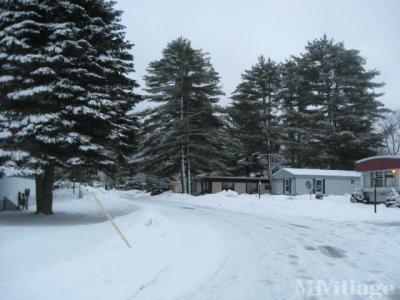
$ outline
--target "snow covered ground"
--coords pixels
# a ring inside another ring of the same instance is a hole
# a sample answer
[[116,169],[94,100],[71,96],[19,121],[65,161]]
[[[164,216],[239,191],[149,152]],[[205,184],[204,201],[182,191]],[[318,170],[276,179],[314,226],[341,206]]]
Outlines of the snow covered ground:
[[[32,207],[29,212],[0,212],[0,299],[235,299],[368,299],[366,292],[375,291],[374,296],[384,299],[400,299],[400,209],[389,209],[380,204],[377,215],[373,213],[373,206],[349,203],[349,196],[330,196],[320,200],[310,199],[309,195],[293,197],[263,195],[260,200],[256,195],[241,195],[231,192],[196,197],[167,193],[152,197],[139,191],[107,191],[97,189],[93,190],[132,245],[131,249],[127,248],[100,210],[90,193],[86,191],[84,199],[77,199],[70,190],[56,192],[53,216],[36,216]],[[318,284],[325,284],[327,297],[322,297],[324,290],[317,290]],[[358,290],[348,289],[352,283]]]

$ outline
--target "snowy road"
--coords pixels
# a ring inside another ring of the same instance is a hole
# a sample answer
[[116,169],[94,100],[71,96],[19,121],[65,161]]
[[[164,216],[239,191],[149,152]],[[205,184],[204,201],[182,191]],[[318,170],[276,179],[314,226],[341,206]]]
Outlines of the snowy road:
[[[136,197],[131,199],[138,205],[150,211],[154,211],[174,221],[180,235],[175,240],[179,245],[164,272],[129,299],[301,299],[305,298],[301,293],[301,283],[305,280],[329,280],[367,282],[380,282],[385,279],[399,280],[399,267],[394,264],[388,265],[388,261],[397,262],[396,255],[391,249],[398,249],[399,243],[389,237],[393,231],[389,231],[382,246],[382,238],[377,238],[377,230],[385,231],[385,228],[370,224],[341,223],[301,218],[293,218],[261,217],[172,200],[162,201],[154,201],[147,197],[143,199]],[[191,286],[196,287],[185,292]],[[160,297],[160,288],[164,294]]]
[[[346,196],[327,197],[322,201],[310,201],[309,196],[298,196],[294,199],[285,196],[265,195],[259,199],[253,195],[239,195],[227,192],[197,197],[168,193],[153,197],[139,191],[106,191],[102,189],[92,189],[113,217],[115,222],[133,247],[128,249],[98,207],[89,192],[80,200],[68,190],[57,191],[53,216],[36,216],[33,207],[27,212],[3,212],[0,216],[0,299],[15,300],[86,299],[109,300],[214,300],[344,299],[368,299],[367,295],[356,297],[357,292],[346,290],[333,291],[337,284],[357,283],[369,287],[380,286],[396,288],[389,297],[375,297],[374,299],[400,299],[400,265],[397,258],[400,248],[400,211],[379,207],[379,214],[373,214],[369,206],[350,203]],[[321,282],[328,285],[317,291],[307,289]],[[328,297],[314,296],[320,292]]]

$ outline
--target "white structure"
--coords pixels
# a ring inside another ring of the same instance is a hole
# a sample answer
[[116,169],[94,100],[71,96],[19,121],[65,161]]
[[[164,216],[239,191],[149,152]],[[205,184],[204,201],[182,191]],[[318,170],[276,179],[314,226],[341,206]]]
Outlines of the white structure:
[[364,193],[369,201],[374,201],[376,196],[377,202],[384,202],[386,198],[393,188],[400,192],[400,156],[395,156],[387,155],[385,156],[375,156],[362,159],[356,162],[356,170],[362,173],[362,181],[361,186]]
[[341,195],[348,193],[352,194],[356,186],[360,186],[361,175],[357,172],[353,171],[335,170],[309,169],[287,168],[283,168],[273,174],[272,181],[272,194],[280,194],[297,195],[314,193]]
[[35,203],[35,193],[36,195],[35,181],[34,177],[9,177],[5,176],[0,178],[0,200],[6,198],[12,201],[16,206],[18,203],[18,192],[23,192],[27,189],[30,189],[29,204]]

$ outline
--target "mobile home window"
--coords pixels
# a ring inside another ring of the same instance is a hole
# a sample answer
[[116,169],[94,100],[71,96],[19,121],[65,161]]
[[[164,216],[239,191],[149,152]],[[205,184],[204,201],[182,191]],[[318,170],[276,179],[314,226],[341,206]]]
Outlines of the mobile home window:
[[222,182],[222,190],[230,190],[234,191],[234,182]]
[[246,185],[246,193],[250,194],[257,193],[258,193],[258,183],[252,182],[248,182]]
[[202,189],[202,193],[210,193],[211,191],[211,186],[210,182],[202,182],[201,185]]
[[363,184],[364,188],[367,188],[372,187],[368,184],[372,183],[370,181],[370,176],[368,175],[371,175],[367,172],[365,173],[363,173]]
[[385,187],[391,187],[395,186],[394,174],[390,171],[386,171],[385,174]]
[[285,180],[285,192],[286,194],[290,194],[291,192],[291,181],[292,180],[289,179]]
[[[379,187],[383,187],[383,172],[372,172],[371,175],[371,187],[375,187],[373,186]],[[375,178],[376,180],[376,185],[375,182]]]
[[351,184],[354,184],[355,182],[353,178],[351,181]]

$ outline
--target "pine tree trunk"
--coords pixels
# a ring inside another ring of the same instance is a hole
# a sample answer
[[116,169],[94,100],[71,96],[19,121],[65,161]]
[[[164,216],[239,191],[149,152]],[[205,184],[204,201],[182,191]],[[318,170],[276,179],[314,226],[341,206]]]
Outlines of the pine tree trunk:
[[41,213],[47,215],[53,214],[52,209],[53,196],[52,191],[53,193],[54,175],[54,165],[50,164],[50,165],[45,167],[44,173],[36,176],[36,198],[37,208],[36,212],[37,214]]
[[35,179],[36,193],[36,205],[37,209],[36,210],[36,214],[38,214],[42,211],[43,203],[43,187],[44,175],[42,174],[38,174],[40,175],[36,175]]
[[50,165],[46,170],[45,174],[44,189],[44,200],[45,198],[43,212],[45,215],[53,214],[52,208],[53,200],[53,192],[54,180],[55,174],[54,165]]

